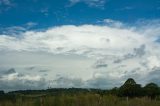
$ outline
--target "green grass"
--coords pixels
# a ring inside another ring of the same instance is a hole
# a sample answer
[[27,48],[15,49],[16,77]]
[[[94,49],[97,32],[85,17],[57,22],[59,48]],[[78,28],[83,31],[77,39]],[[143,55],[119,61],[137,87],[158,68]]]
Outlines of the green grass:
[[156,99],[155,100],[151,100],[151,99],[146,97],[140,98],[130,98],[127,102],[126,98],[122,98],[110,95],[104,95],[102,96],[98,94],[94,93],[76,93],[74,94],[69,94],[53,95],[49,94],[45,95],[17,95],[15,99],[15,100],[8,99],[2,100],[0,100],[0,106],[160,106],[160,100]]

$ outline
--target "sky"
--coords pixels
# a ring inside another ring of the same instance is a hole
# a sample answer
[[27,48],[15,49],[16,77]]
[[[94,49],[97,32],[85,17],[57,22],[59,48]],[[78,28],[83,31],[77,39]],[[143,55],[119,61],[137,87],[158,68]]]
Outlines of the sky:
[[144,85],[150,82],[154,82],[160,85],[159,76],[160,78],[160,4],[160,0],[22,0],[0,0],[0,90],[8,91],[17,90],[36,89],[59,88],[68,88],[72,87],[79,88],[92,88],[109,89],[115,87],[119,87],[127,78],[134,78],[137,83]]

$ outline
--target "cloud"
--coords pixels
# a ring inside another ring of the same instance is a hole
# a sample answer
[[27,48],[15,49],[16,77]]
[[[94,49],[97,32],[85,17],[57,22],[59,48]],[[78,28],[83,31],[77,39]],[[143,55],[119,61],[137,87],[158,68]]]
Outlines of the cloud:
[[[5,64],[5,61],[9,58],[7,54],[12,53],[10,54],[16,53],[16,55],[10,56],[13,58],[20,57],[27,61],[29,55],[35,63],[40,63],[46,67],[41,69],[47,69],[51,70],[48,75],[51,75],[71,73],[74,75],[72,76],[55,78],[50,76],[49,79],[54,81],[53,85],[58,86],[69,87],[73,86],[92,87],[96,87],[105,88],[120,84],[129,77],[136,78],[140,82],[144,84],[149,81],[147,79],[151,74],[148,73],[154,72],[153,67],[160,67],[160,44],[157,40],[160,34],[160,24],[158,20],[142,21],[132,26],[118,21],[107,19],[108,24],[102,25],[88,25],[88,24],[76,26],[74,25],[66,25],[53,27],[46,29],[42,31],[27,30],[14,36],[11,33],[0,35],[0,53],[6,54],[5,56],[1,56],[1,63]],[[55,56],[54,59],[55,59],[58,54],[60,56],[57,58],[63,58],[63,60],[55,60],[51,60],[51,57]],[[17,80],[25,78],[31,78],[26,76],[16,78]],[[66,71],[68,61],[72,63]],[[45,68],[50,66],[48,64],[55,66],[54,68]],[[58,66],[63,68],[63,71],[58,70]],[[40,79],[42,77],[37,77],[39,78],[38,82],[42,83]],[[76,73],[78,72],[78,79],[74,73]],[[42,52],[43,53],[48,56],[42,56]],[[84,58],[90,59],[90,61],[85,60]],[[117,22],[121,24],[119,28]],[[14,63],[15,63],[20,60],[15,60]],[[79,57],[75,59],[75,55]],[[111,84],[112,81],[116,84]],[[36,73],[40,75],[43,73]],[[17,76],[15,73],[12,75]]]
[[135,48],[133,49],[133,53],[130,53],[126,54],[120,59],[115,60],[114,63],[119,63],[125,60],[137,57],[143,57],[141,56],[145,55],[145,45],[141,45],[139,48]]
[[7,75],[16,73],[16,72],[14,68],[12,68],[7,70],[1,69],[0,71],[0,75]]
[[49,70],[39,70],[39,72],[47,72],[51,70]]
[[34,66],[30,66],[32,67],[26,67],[26,70],[33,70],[37,67]]
[[42,89],[47,88],[47,81],[46,83],[45,79],[38,75],[29,75],[25,74],[27,75],[21,74],[16,72],[14,68],[12,68],[6,71],[3,71],[6,73],[0,74],[0,90],[10,91],[13,90],[18,90],[33,89]]
[[32,29],[36,26],[38,25],[38,23],[32,22],[27,22],[27,23],[20,26],[15,26],[5,27],[1,27],[0,29],[0,33],[5,34],[11,34],[16,36],[17,35],[24,32]]
[[15,69],[13,68],[12,68],[8,70],[3,74],[12,74],[16,73]]
[[[89,80],[88,81],[87,87],[88,86],[90,88],[97,88],[106,89],[110,89],[114,87],[119,87],[121,83],[120,81],[118,84],[117,80],[113,79],[109,79],[105,78],[101,77],[103,78],[99,77],[101,78],[97,78]],[[117,82],[114,82],[115,81]]]
[[129,6],[125,6],[127,7],[120,8],[115,10],[120,11],[127,11],[132,10],[136,7]]
[[[0,44],[1,50],[3,49],[23,51],[42,51],[54,53],[68,53],[72,52],[76,54],[86,54],[92,56],[100,54],[101,56],[107,49],[108,53],[103,54],[105,55],[108,54],[109,56],[110,52],[111,52],[115,50],[116,51],[123,54],[128,52],[135,48],[137,48],[142,45],[149,42],[146,38],[137,32],[133,31],[131,30],[133,29],[128,29],[114,28],[106,26],[90,25],[75,26],[73,25],[65,25],[67,26],[54,27],[49,29],[45,31],[27,31],[18,36],[22,36],[20,38],[8,35],[1,35],[0,38]],[[122,48],[126,48],[125,49],[122,53]],[[125,40],[126,42],[123,41]]]
[[104,19],[102,22],[109,26],[114,27],[123,27],[124,24],[122,22],[110,19]]
[[16,34],[21,33],[27,30],[25,29],[27,28],[25,28],[21,26],[10,26],[12,27],[0,28],[0,32],[4,34],[8,34],[12,33],[12,35],[18,35]]
[[153,82],[159,85],[160,85],[159,76],[160,78],[160,67],[154,67],[150,73],[149,72],[147,77],[146,75],[146,79],[149,81],[147,82]]
[[38,25],[38,23],[33,22],[29,22],[25,24],[25,27],[27,27],[27,29],[31,28]]
[[90,7],[93,7],[104,8],[104,6],[106,2],[106,0],[69,0],[71,4],[70,5],[72,6],[78,3],[82,2],[86,4]]
[[0,0],[0,5],[11,5],[11,1],[9,0]]
[[0,0],[0,13],[1,13],[8,10],[12,7],[14,6],[14,5],[11,0]]
[[74,87],[79,88],[84,87],[84,81],[83,83],[82,79],[78,78],[67,77],[63,76],[59,76],[59,77],[52,81],[51,85],[52,87],[61,88],[70,88]]
[[50,15],[49,14],[49,8],[43,8],[39,11],[46,16]]
[[97,69],[102,68],[106,68],[108,66],[104,61],[100,60],[97,60],[99,61],[95,61],[97,62],[92,66]]

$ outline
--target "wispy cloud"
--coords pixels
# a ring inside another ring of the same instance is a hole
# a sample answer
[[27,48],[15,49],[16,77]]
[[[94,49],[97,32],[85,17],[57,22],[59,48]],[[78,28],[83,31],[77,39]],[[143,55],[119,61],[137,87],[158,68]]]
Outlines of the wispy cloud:
[[43,8],[39,11],[46,16],[48,16],[49,12],[49,9],[47,8]]
[[115,10],[120,11],[124,11],[133,10],[135,8],[132,6],[128,6],[121,8]]
[[0,0],[0,5],[11,5],[12,4],[10,0]]
[[0,13],[8,10],[15,5],[14,4],[11,0],[10,0],[0,0]]
[[123,27],[124,25],[122,22],[110,19],[105,19],[102,21],[98,21],[101,22],[107,25],[107,26],[118,27]]
[[82,2],[88,5],[88,6],[93,7],[104,8],[104,6],[106,2],[106,0],[69,0],[71,4],[70,5],[72,6],[78,3]]
[[0,33],[4,34],[8,34],[17,35],[20,33],[27,31],[33,28],[38,25],[38,23],[32,22],[27,22],[27,23],[22,25],[16,26],[4,27],[0,27]]

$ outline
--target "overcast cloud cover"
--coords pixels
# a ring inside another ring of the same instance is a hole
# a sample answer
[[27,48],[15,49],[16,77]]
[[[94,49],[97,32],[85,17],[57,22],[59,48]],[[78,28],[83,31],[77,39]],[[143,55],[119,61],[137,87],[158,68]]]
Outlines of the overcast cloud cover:
[[160,85],[159,76],[160,78],[160,8],[159,10],[160,4],[159,0],[140,0],[133,0],[135,1],[127,0],[118,1],[116,0],[39,0],[24,0],[23,2],[16,0],[0,0],[0,90],[11,91],[11,90],[32,89],[45,89],[49,87],[57,88],[68,88],[72,87],[85,88],[97,88],[106,89],[121,85],[128,78],[134,78],[139,83],[143,85],[149,82],[154,82]]

